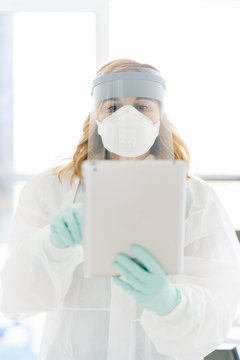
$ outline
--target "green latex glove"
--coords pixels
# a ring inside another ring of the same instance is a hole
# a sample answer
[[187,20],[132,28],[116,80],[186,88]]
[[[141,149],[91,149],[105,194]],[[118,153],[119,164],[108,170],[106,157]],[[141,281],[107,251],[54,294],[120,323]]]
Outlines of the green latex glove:
[[[120,276],[115,276],[113,278],[117,285],[118,285],[131,294],[142,308],[152,311],[161,316],[169,314],[181,301],[181,295],[178,289],[173,286],[159,262],[144,248],[134,243],[131,248],[132,252],[136,256],[136,260],[124,254],[119,253],[114,264],[116,270],[120,275]],[[121,276],[124,278],[124,281],[119,277]]]
[[69,206],[61,211],[59,213],[52,221],[50,225],[51,232],[50,233],[50,239],[53,245],[59,248],[64,248],[73,247],[77,244],[81,244],[83,237],[82,233],[83,213],[83,207],[82,202],[78,204],[73,204]]

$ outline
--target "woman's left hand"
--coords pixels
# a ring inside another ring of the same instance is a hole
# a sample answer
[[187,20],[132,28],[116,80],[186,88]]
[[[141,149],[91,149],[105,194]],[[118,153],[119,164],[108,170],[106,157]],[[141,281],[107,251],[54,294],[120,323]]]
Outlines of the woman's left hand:
[[[181,301],[181,295],[178,289],[174,287],[164,270],[157,260],[145,249],[139,245],[135,244],[131,246],[132,253],[136,256],[136,260],[124,254],[120,253],[118,254],[114,263],[114,267],[120,275],[113,277],[115,283],[131,294],[142,308],[152,311],[161,316],[169,314]],[[121,279],[122,276],[124,280]]]

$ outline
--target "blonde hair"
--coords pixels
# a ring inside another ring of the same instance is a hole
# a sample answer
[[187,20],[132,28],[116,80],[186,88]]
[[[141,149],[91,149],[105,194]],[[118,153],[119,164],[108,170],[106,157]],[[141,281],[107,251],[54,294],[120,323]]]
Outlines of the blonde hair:
[[[62,177],[67,175],[68,173],[72,173],[71,178],[71,186],[75,178],[82,179],[81,170],[81,166],[82,162],[86,160],[88,155],[88,140],[89,136],[96,136],[100,137],[96,132],[96,131],[89,135],[90,113],[86,119],[83,126],[83,133],[76,148],[74,155],[67,159],[71,161],[66,165],[60,168],[54,168],[53,171],[54,175],[58,176],[58,178],[61,182]],[[114,60],[107,63],[98,70],[97,75],[99,76],[112,73],[124,71],[133,71],[156,72],[160,73],[156,68],[148,64],[142,64],[130,59],[117,59],[119,60]],[[174,150],[174,158],[185,161],[187,165],[187,173],[189,178],[190,159],[190,155],[188,149],[186,145],[179,135],[174,125],[170,123],[170,126],[172,134],[172,139]],[[158,152],[160,152],[161,143],[165,143],[164,134],[161,138],[161,130],[158,138],[158,144],[154,143],[153,147],[158,147]],[[103,146],[101,141],[102,140],[98,139],[97,146],[97,151],[102,151]],[[163,124],[166,123],[166,118],[164,119],[165,115],[166,116],[163,112],[161,121],[162,120]]]

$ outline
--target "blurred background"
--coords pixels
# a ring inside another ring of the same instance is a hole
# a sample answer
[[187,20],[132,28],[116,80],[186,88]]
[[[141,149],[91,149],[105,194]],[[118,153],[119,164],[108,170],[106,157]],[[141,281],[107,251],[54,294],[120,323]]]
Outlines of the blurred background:
[[[239,49],[240,33],[240,0],[87,0],[49,0],[45,2],[38,0],[1,0],[0,7],[0,269],[7,258],[7,243],[12,220],[21,189],[31,177],[49,168],[61,157],[72,155],[81,135],[83,123],[91,109],[91,83],[98,68],[109,60],[127,58],[150,64],[159,69],[167,84],[165,108],[170,120],[177,128],[188,146],[191,156],[191,173],[205,179],[213,186],[224,206],[236,231],[240,231],[240,167],[239,163],[240,147],[239,135],[240,125],[240,53]],[[44,318],[42,314],[19,323],[14,323],[0,315],[0,359],[35,359],[39,350]],[[21,347],[25,357],[20,354],[16,357],[16,349]],[[6,354],[12,346],[12,353]]]

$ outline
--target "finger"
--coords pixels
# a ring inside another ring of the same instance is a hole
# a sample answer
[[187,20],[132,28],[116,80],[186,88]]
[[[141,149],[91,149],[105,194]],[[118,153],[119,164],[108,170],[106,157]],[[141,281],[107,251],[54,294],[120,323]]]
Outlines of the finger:
[[61,215],[59,215],[52,221],[51,226],[51,231],[59,235],[59,234],[65,237],[69,237],[69,233],[64,224],[63,219]]
[[69,242],[64,237],[59,235],[58,233],[51,231],[50,233],[50,237],[52,244],[58,248],[64,248],[69,247]]
[[82,228],[82,217],[81,210],[78,208],[74,208],[73,211],[73,216],[75,224],[78,234],[79,243],[80,243],[83,237]]
[[136,258],[131,258],[131,260],[146,272],[149,273],[148,269]]
[[128,256],[120,253],[121,254],[118,254],[116,258],[117,262],[124,266],[127,270],[134,274],[134,276],[140,279],[141,281],[146,282],[147,282],[148,278],[148,273],[142,268],[141,264],[139,264]]
[[123,276],[126,281],[134,288],[139,290],[144,291],[145,287],[146,287],[145,283],[144,283],[136,277],[135,276],[134,274],[129,271],[117,261],[115,261],[113,265],[114,265],[114,267],[118,272],[121,276]]
[[74,209],[71,209],[68,214],[66,218],[65,216],[65,226],[67,227],[72,239],[73,243],[75,244],[79,244],[81,241],[81,232],[79,228],[78,221],[74,212]]
[[162,275],[162,276],[166,276],[166,274],[164,270],[160,264],[151,253],[141,246],[136,244],[131,245],[131,249],[133,253],[147,268],[150,272]]
[[51,226],[52,229],[55,229],[55,233],[62,239],[62,243],[63,243],[66,245],[71,246],[73,243],[72,235],[70,233],[68,229],[65,224],[66,222],[62,216],[59,216],[56,220]]
[[69,241],[73,244],[75,244],[74,233],[76,233],[76,228],[74,223],[75,221],[72,213],[68,213],[68,215],[62,219],[64,225],[69,235]]
[[122,280],[121,280],[119,276],[114,276],[113,279],[116,284],[121,287],[126,291],[130,293],[134,298],[140,294],[141,294],[138,290],[134,289],[134,287]]

